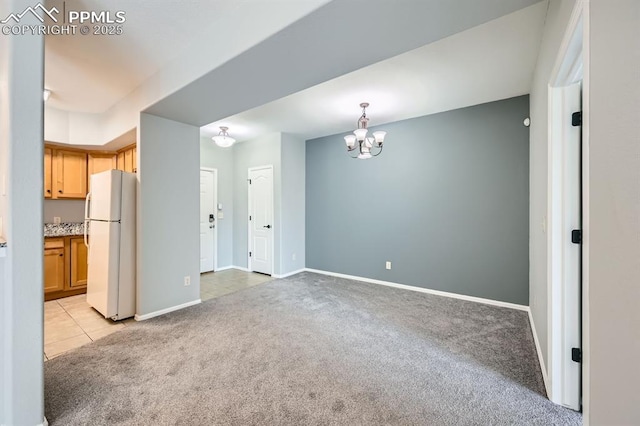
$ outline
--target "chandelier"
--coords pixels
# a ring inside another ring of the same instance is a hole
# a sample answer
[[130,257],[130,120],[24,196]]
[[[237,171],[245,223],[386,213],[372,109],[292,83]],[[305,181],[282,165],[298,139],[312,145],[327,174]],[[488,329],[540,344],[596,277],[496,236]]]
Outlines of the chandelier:
[[[357,129],[351,134],[344,137],[347,147],[348,153],[358,151],[356,156],[349,154],[352,158],[367,159],[377,156],[382,152],[384,139],[386,135],[386,131],[377,131],[372,133],[372,136],[367,137],[369,118],[366,117],[366,109],[369,105],[367,102],[359,104],[362,109],[362,114],[357,123]],[[372,153],[372,149],[377,149],[377,152]]]
[[236,142],[234,138],[230,137],[228,133],[228,127],[220,126],[220,131],[217,136],[212,137],[213,141],[219,146],[224,148],[233,146],[232,145]]

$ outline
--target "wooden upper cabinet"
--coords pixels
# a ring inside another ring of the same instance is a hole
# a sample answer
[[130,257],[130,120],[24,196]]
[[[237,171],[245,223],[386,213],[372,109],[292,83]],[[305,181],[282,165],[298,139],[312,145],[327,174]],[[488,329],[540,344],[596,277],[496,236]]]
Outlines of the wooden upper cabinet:
[[87,284],[87,272],[88,268],[87,257],[87,248],[84,243],[84,238],[70,238],[70,288],[76,288],[88,285]]
[[88,177],[87,184],[90,192],[90,179],[91,175],[105,171],[115,169],[117,169],[117,154],[88,153]]
[[52,152],[51,148],[44,148],[44,198],[52,198]]
[[124,164],[124,171],[132,173],[134,169],[133,158],[133,149],[130,149],[124,152],[125,156]]
[[55,150],[55,164],[53,176],[53,190],[56,198],[60,199],[65,198],[85,198],[87,191],[87,154],[84,152],[61,150]]
[[123,152],[119,152],[117,155],[117,169],[123,171],[125,171],[125,153]]

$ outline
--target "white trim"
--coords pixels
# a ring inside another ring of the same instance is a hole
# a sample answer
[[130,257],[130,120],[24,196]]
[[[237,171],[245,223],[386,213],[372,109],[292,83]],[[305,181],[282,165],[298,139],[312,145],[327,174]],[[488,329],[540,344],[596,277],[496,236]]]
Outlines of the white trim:
[[214,247],[213,272],[218,271],[218,222],[218,190],[218,170],[215,168],[204,167],[200,167],[200,171],[212,172],[213,176],[213,210],[215,215],[214,238]]
[[272,277],[280,279],[281,278],[286,278],[306,271],[305,267],[301,269],[297,270],[287,273],[279,275],[275,274],[272,274]]
[[590,34],[590,10],[589,1],[583,1],[582,5],[583,23],[583,44],[582,49],[584,73],[583,77],[582,98],[583,121],[582,130],[582,177],[583,181],[582,188],[582,195],[583,207],[582,223],[583,235],[582,253],[583,257],[582,268],[582,399],[583,422],[585,426],[589,426],[590,422],[590,317],[589,305],[590,295],[589,289],[590,285],[589,277],[590,225],[590,214],[588,206],[590,205],[590,170],[589,166],[590,162]]
[[359,281],[381,285],[408,290],[440,296],[475,302],[485,304],[513,309],[523,311],[529,311],[529,307],[524,305],[517,304],[489,299],[436,290],[402,284],[379,280],[369,278],[350,275],[308,268],[304,271]]
[[228,265],[228,266],[221,267],[216,270],[215,272],[218,272],[230,269],[236,268],[236,267],[232,265]]
[[237,269],[246,272],[253,272],[249,269],[245,267],[237,266],[234,265],[229,268],[233,269]]
[[[273,230],[271,241],[271,275],[275,274],[275,239],[276,235],[275,230],[275,224],[276,220],[275,215],[275,175],[274,166],[271,164],[248,168],[247,178],[248,200],[248,208],[247,217],[252,214],[251,191],[252,191],[251,186],[248,182],[249,182],[251,176],[251,172],[254,171],[266,169],[270,169],[272,174],[271,214],[273,222],[272,228]],[[247,218],[248,240],[247,264],[248,266],[247,271],[252,272],[252,259],[248,252],[253,252],[252,241],[251,222]]]
[[[582,80],[582,109],[583,115],[582,138],[582,219],[583,241],[588,231],[588,96],[588,59],[589,39],[587,31],[588,19],[588,1],[577,0],[564,33],[548,83],[548,156],[547,243],[547,345],[548,383],[547,396],[554,403],[564,405],[565,383],[565,371],[563,362],[568,336],[564,331],[564,315],[565,309],[563,268],[565,264],[562,258],[564,238],[562,231],[562,222],[564,215],[560,182],[564,173],[564,165],[561,157],[562,141],[564,137],[562,126],[558,125],[557,116],[564,100],[563,88]],[[588,333],[586,296],[586,283],[588,279],[588,245],[583,243],[582,248],[582,300],[582,350],[586,354],[585,337]],[[588,380],[585,380],[585,366],[583,361],[582,384],[583,410],[585,405],[584,395],[588,389]]]
[[141,321],[145,320],[162,315],[175,311],[183,309],[191,306],[196,305],[201,303],[201,299],[197,299],[190,302],[174,306],[160,310],[146,314],[140,315],[136,314],[134,318],[137,321]]
[[527,309],[531,329],[536,349],[538,359],[543,378],[545,389],[547,396],[549,395],[550,387],[549,379],[547,373],[547,371],[542,354],[542,350],[540,344],[533,317],[530,309]]
[[0,247],[0,258],[5,257],[6,257],[7,252],[7,248],[6,246],[4,247]]

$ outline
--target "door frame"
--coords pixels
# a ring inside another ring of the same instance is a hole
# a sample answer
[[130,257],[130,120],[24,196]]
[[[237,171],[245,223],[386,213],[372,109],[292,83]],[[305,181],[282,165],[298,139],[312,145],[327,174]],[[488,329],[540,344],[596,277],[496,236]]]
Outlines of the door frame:
[[563,299],[562,260],[557,254],[562,252],[563,238],[569,238],[569,235],[559,235],[563,216],[562,196],[558,194],[564,171],[564,164],[562,160],[562,137],[567,120],[558,115],[564,100],[564,88],[582,79],[582,165],[581,187],[582,241],[581,284],[582,288],[581,317],[582,380],[581,387],[583,415],[588,419],[589,395],[589,312],[588,308],[589,256],[589,127],[589,2],[584,0],[577,0],[568,23],[548,84],[548,162],[547,239],[547,344],[548,376],[547,391],[549,399],[554,403],[562,405],[565,387],[563,382],[564,372],[562,358],[567,343],[563,331],[563,324],[566,300]]
[[213,208],[215,216],[214,239],[214,248],[213,271],[211,272],[216,272],[218,269],[218,232],[219,222],[217,206],[218,204],[218,172],[217,168],[200,167],[200,171],[212,172],[213,176]]
[[276,235],[275,230],[276,228],[275,223],[276,221],[274,209],[275,199],[275,181],[274,168],[272,164],[248,168],[247,177],[248,199],[248,211],[246,216],[247,220],[248,238],[247,263],[249,272],[253,272],[252,265],[252,258],[248,253],[254,251],[252,244],[253,243],[252,236],[251,221],[248,219],[252,212],[252,187],[249,183],[250,176],[252,171],[267,169],[271,169],[272,173],[272,182],[271,215],[274,223],[272,226],[273,231],[271,241],[271,274],[273,277],[276,273],[275,268],[275,241]]

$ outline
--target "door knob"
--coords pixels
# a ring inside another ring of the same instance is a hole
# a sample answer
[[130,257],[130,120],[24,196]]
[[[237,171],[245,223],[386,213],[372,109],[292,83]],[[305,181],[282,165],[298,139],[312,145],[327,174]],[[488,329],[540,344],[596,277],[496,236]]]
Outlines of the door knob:
[[262,227],[269,229],[271,228],[271,225],[266,225]]

